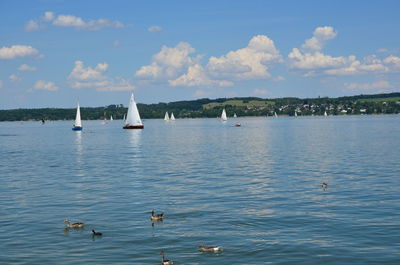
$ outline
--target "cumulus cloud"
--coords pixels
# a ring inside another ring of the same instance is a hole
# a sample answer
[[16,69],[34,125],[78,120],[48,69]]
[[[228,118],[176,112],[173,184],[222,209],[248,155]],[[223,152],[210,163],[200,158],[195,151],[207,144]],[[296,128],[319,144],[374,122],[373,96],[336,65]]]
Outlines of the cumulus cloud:
[[89,67],[85,67],[83,61],[75,61],[75,66],[71,72],[68,77],[71,86],[78,89],[83,88],[94,88],[99,91],[117,91],[134,90],[134,85],[129,81],[119,77],[113,78],[106,76],[105,73],[108,69],[109,65],[106,62],[97,64],[95,68]]
[[33,90],[39,90],[56,91],[60,89],[52,82],[47,82],[42,80],[38,80],[35,84]]
[[205,86],[209,87],[214,86],[229,86],[233,85],[233,83],[228,81],[222,80],[212,80],[208,77],[203,68],[200,64],[196,64],[192,66],[189,66],[188,71],[187,73],[182,75],[175,80],[169,80],[169,84],[172,86],[190,86],[188,87],[197,86]]
[[334,31],[333,27],[327,26],[323,27],[317,27],[314,32],[313,37],[305,41],[305,42],[302,46],[303,51],[304,50],[313,51],[320,51],[328,40],[330,40],[336,37],[337,33]]
[[259,35],[252,38],[248,43],[247,47],[233,51],[228,52],[227,54],[218,58],[214,56],[210,58],[206,67],[209,73],[217,77],[227,77],[237,79],[254,79],[267,78],[271,76],[269,72],[268,73],[269,68],[275,64],[282,62],[282,58],[278,50],[271,39],[264,35]]
[[148,28],[149,33],[150,32],[154,32],[152,33],[157,32],[161,32],[163,29],[159,26],[152,26]]
[[371,83],[346,83],[344,84],[346,88],[353,90],[364,90],[383,89],[392,88],[392,86],[388,81],[382,80],[383,81],[378,81]]
[[153,56],[151,64],[146,66],[141,67],[136,73],[136,76],[142,78],[162,79],[169,78],[175,78],[179,75],[183,74],[188,67],[194,65],[200,60],[201,56],[191,57],[190,54],[194,53],[195,49],[191,47],[189,43],[184,42],[180,42],[177,46],[173,47],[163,46],[160,52]]
[[30,46],[22,45],[14,45],[10,47],[4,47],[0,48],[0,59],[14,59],[20,57],[24,57],[37,55],[39,54],[38,50]]
[[46,11],[43,16],[38,19],[29,20],[25,26],[25,31],[34,31],[44,29],[46,25],[50,25],[61,27],[72,27],[76,29],[83,30],[90,30],[94,31],[99,30],[106,28],[121,28],[126,26],[125,24],[119,21],[116,21],[105,18],[90,20],[85,21],[83,18],[77,16],[71,15],[67,15],[63,14],[57,15],[54,12]]
[[318,27],[314,32],[313,37],[305,41],[301,48],[293,48],[291,53],[288,56],[290,68],[304,72],[304,76],[325,75],[355,75],[373,73],[386,73],[394,70],[395,66],[395,62],[391,67],[388,65],[390,60],[381,60],[374,55],[368,56],[361,61],[352,55],[346,57],[342,56],[334,57],[323,53],[322,50],[326,42],[336,37],[337,34],[332,27]]
[[19,66],[18,70],[21,71],[36,71],[37,69],[36,67],[30,66],[26,64],[21,64],[23,65]]

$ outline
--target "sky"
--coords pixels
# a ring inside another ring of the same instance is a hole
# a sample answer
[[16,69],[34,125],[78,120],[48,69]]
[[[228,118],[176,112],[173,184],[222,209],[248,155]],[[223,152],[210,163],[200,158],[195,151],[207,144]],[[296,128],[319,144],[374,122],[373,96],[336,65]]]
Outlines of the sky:
[[394,92],[400,92],[400,1],[383,0],[317,1],[264,1],[213,0],[193,1],[115,0],[111,1],[15,0],[0,0],[0,109],[57,107],[64,108],[74,108],[78,101],[82,107],[95,107],[129,103],[130,94],[133,90],[138,103],[154,103],[205,98],[246,97],[276,98],[281,97],[331,97]]

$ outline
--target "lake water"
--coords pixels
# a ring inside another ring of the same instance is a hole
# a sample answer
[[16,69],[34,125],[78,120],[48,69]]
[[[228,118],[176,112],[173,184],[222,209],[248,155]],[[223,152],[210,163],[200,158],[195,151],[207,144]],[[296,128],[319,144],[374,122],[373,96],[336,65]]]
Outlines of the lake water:
[[[145,130],[123,130],[121,121],[113,121],[103,126],[100,121],[83,121],[84,130],[78,133],[71,130],[72,121],[60,122],[6,122],[0,123],[0,264],[160,264],[160,251],[165,251],[167,258],[180,264],[400,264],[400,115],[374,116],[238,118],[243,127],[234,127],[235,120],[231,119],[225,124],[216,119],[185,119],[167,123],[162,120],[145,120]],[[198,252],[198,244],[223,246],[224,251],[219,254]],[[85,229],[65,230],[65,218],[86,223]],[[152,224],[149,218],[151,209],[165,213],[165,221]],[[96,238],[91,237],[91,229],[104,233],[102,237]],[[328,183],[328,189],[324,191],[320,185],[324,182]]]

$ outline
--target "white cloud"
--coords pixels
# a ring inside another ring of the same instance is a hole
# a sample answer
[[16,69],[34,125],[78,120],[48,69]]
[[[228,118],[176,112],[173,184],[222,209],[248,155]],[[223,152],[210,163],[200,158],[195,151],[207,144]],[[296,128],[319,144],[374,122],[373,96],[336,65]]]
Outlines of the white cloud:
[[273,79],[275,82],[278,82],[286,80],[283,76],[278,76]]
[[94,88],[99,91],[116,91],[133,90],[135,86],[129,81],[119,77],[113,78],[104,75],[108,68],[109,67],[107,63],[101,63],[97,64],[95,68],[85,67],[83,61],[76,61],[75,66],[67,79],[70,81],[70,85],[74,88],[80,89],[81,88]]
[[14,45],[10,47],[4,47],[0,48],[0,59],[14,59],[19,57],[23,57],[30,56],[38,55],[38,50],[30,46],[20,45]]
[[334,57],[323,53],[322,49],[327,41],[336,37],[337,34],[332,27],[318,27],[314,32],[314,36],[310,39],[306,40],[301,49],[297,48],[293,48],[291,53],[288,55],[289,63],[289,67],[296,70],[305,71],[304,76],[312,76],[324,74],[327,75],[355,75],[373,73],[385,73],[392,70],[374,55],[365,57],[362,62],[352,55],[346,57],[342,56]]
[[26,24],[24,28],[24,30],[29,32],[33,31],[37,31],[42,29],[45,27],[42,25],[37,21],[33,20],[29,20]]
[[33,90],[39,90],[56,91],[60,89],[52,82],[47,82],[42,80],[38,80],[35,84]]
[[387,81],[381,80],[383,81],[378,81],[371,83],[346,83],[344,84],[346,88],[353,90],[364,90],[383,89],[392,88],[392,85]]
[[152,26],[148,28],[149,33],[150,32],[154,32],[152,33],[157,32],[161,32],[163,29],[159,26]]
[[36,71],[37,69],[36,67],[30,66],[26,64],[21,64],[23,65],[19,66],[18,70],[21,71]]
[[178,45],[172,48],[165,46],[162,47],[160,52],[153,56],[151,64],[146,66],[141,67],[136,73],[136,76],[142,78],[163,79],[168,78],[170,79],[175,78],[179,75],[183,74],[189,67],[195,64],[200,60],[201,56],[194,57],[188,56],[196,51],[189,43],[184,42],[180,42]]
[[46,12],[45,12],[42,18],[42,20],[47,22],[51,21],[55,19],[55,14],[52,12],[48,11]]
[[387,57],[382,61],[387,64],[391,67],[392,70],[400,70],[400,57],[394,56],[392,55]]
[[279,52],[276,48],[273,41],[264,35],[259,35],[252,38],[248,43],[247,47],[233,51],[228,52],[227,54],[218,58],[216,57],[211,57],[206,67],[209,73],[217,77],[228,77],[236,79],[252,79],[267,78],[271,76],[268,70],[273,65],[282,62],[282,58]]
[[337,33],[334,31],[333,27],[327,26],[323,27],[317,27],[313,33],[313,37],[305,41],[305,42],[302,46],[303,51],[304,50],[313,51],[318,51],[322,50],[323,46],[325,45],[326,41],[330,40],[336,37]]
[[21,79],[18,75],[14,74],[10,75],[9,78],[10,82],[15,82],[13,83],[20,81]]
[[91,20],[86,22],[81,18],[76,16],[70,15],[58,15],[53,21],[53,25],[63,27],[73,27],[77,29],[84,30],[98,30],[106,28],[121,28],[125,26],[122,22],[117,21],[113,21],[109,19],[104,19],[104,18],[93,20]]
[[43,29],[51,23],[53,26],[64,27],[72,27],[81,30],[100,30],[106,28],[121,28],[127,26],[119,21],[114,21],[109,19],[103,18],[92,20],[86,21],[80,17],[72,15],[64,15],[66,14],[56,15],[54,12],[48,11],[43,14],[39,19],[29,20],[25,26],[25,31],[35,31]]
[[203,67],[199,64],[196,64],[192,66],[189,66],[188,71],[187,73],[182,75],[175,80],[169,80],[169,84],[172,86],[190,86],[188,87],[197,86],[208,86],[206,87],[215,86],[229,86],[233,85],[233,83],[228,81],[220,80],[211,80],[204,71]]

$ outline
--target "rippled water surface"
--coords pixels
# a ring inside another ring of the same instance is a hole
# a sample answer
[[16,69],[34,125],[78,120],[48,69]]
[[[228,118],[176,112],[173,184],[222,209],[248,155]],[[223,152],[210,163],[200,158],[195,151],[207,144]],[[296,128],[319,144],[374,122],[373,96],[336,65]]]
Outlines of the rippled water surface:
[[[234,119],[222,124],[218,119],[185,119],[167,123],[161,120],[145,120],[145,130],[122,130],[122,121],[114,121],[102,126],[101,121],[83,121],[84,130],[78,133],[71,130],[71,122],[24,122],[0,123],[0,264],[160,264],[160,250],[178,264],[400,264],[400,115],[364,116],[277,118],[239,118],[243,127],[233,127]],[[225,251],[219,254],[198,252],[197,244],[221,245]],[[67,231],[63,222],[66,218],[87,223],[85,229]],[[152,224],[149,218],[151,209],[165,213],[165,221]],[[91,237],[91,229],[104,233],[102,237]],[[328,182],[328,189],[324,191],[320,185],[324,182]]]

